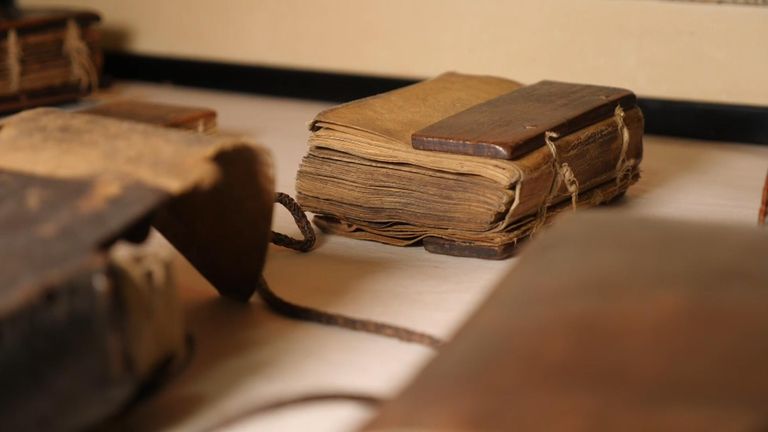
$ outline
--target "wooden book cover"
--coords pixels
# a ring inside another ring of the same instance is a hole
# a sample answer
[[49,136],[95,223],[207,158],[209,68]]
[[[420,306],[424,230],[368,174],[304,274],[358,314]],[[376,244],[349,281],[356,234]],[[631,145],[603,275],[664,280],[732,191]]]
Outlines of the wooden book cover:
[[327,232],[399,246],[422,245],[431,252],[488,258],[508,258],[519,242],[541,228],[558,212],[601,204],[619,197],[638,179],[642,150],[643,118],[632,93],[622,89],[576,84],[544,82],[525,87],[507,79],[450,73],[414,85],[326,110],[317,115],[312,125],[308,151],[297,173],[297,198],[304,208],[317,214],[316,223]]
[[118,100],[95,105],[77,112],[82,113],[96,115],[168,127],[190,130],[203,133],[210,133],[215,131],[217,123],[217,115],[214,110],[207,108],[186,106],[137,100]]

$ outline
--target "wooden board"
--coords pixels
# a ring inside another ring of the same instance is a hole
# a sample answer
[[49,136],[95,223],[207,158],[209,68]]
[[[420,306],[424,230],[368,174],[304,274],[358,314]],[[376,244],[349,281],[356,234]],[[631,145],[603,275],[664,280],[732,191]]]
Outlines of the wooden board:
[[98,115],[152,124],[161,126],[188,129],[200,132],[208,132],[216,128],[216,111],[207,108],[184,106],[135,100],[124,100],[100,104],[77,112],[81,113]]
[[520,250],[520,260],[469,322],[398,398],[384,406],[367,431],[415,430],[466,431],[685,431],[762,430],[766,427],[765,408],[768,404],[768,342],[768,265],[768,232],[755,227],[738,227],[643,219],[622,214],[594,212],[575,215],[547,231]]
[[485,246],[469,243],[452,241],[437,237],[426,237],[422,240],[422,244],[425,250],[432,253],[463,257],[467,257],[487,259],[495,259],[499,260],[508,258],[514,255],[518,247],[516,243],[507,244],[498,246]]
[[412,137],[412,146],[417,149],[505,159],[514,159],[544,145],[545,132],[550,131],[563,136],[612,116],[617,105],[621,105],[626,110],[636,105],[635,95],[630,91],[616,88],[549,81],[542,81],[495,98],[448,117],[414,133]]

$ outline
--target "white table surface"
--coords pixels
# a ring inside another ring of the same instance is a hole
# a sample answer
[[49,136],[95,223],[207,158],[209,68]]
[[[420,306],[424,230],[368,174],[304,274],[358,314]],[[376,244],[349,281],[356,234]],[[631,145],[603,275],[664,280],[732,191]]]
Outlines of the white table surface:
[[[214,290],[179,257],[178,268],[180,290],[185,306],[188,327],[196,340],[196,352],[191,364],[153,397],[137,406],[121,423],[127,430],[204,430],[226,418],[267,403],[308,394],[350,392],[385,398],[394,397],[435,354],[428,348],[363,333],[286,319],[269,311],[256,298],[248,305],[240,305],[218,298]],[[490,261],[433,255],[420,248],[400,248],[320,234],[317,248],[307,255],[271,246],[264,273],[273,290],[289,300],[321,309],[410,327],[448,339],[514,265],[516,260]],[[648,215],[652,217],[749,225],[756,224],[759,202],[768,164],[768,146],[708,142],[646,136],[641,180],[612,211]],[[144,83],[123,82],[100,98],[123,97],[213,108],[218,112],[220,130],[248,135],[273,151],[277,190],[294,194],[295,173],[306,150],[307,123],[321,110],[332,104]],[[226,430],[295,431],[353,431],[375,415],[376,407],[348,401],[327,401],[290,406],[243,419]],[[273,230],[300,236],[288,212],[276,208]]]

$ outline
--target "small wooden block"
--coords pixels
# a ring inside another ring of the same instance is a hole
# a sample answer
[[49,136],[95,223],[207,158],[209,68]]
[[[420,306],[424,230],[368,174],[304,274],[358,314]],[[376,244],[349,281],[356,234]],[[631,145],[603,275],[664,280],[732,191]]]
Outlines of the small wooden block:
[[204,132],[214,129],[216,125],[216,111],[211,109],[131,100],[104,103],[79,111],[78,113],[91,114],[134,121],[162,126],[195,130],[199,132]]
[[425,250],[431,253],[462,257],[466,257],[486,259],[502,260],[513,256],[517,250],[518,244],[509,244],[498,246],[486,246],[468,243],[452,241],[437,237],[427,237],[422,240],[422,244]]
[[636,96],[628,90],[616,88],[549,81],[542,81],[495,98],[448,117],[414,133],[412,137],[412,146],[417,149],[504,159],[513,159],[540,147],[545,144],[544,136],[547,131],[555,132],[561,136],[574,132],[598,121],[612,116],[617,105],[621,105],[626,110],[636,105]]

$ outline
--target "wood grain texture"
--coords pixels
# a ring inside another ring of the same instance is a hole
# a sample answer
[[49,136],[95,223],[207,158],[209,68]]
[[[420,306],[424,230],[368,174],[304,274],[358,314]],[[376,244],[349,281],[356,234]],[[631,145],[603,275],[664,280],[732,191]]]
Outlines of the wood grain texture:
[[207,108],[183,106],[134,100],[124,100],[105,103],[87,108],[77,112],[81,113],[97,115],[152,124],[160,126],[188,129],[200,132],[208,132],[216,128],[216,111]]
[[616,88],[549,81],[542,81],[495,98],[448,117],[414,133],[411,139],[413,147],[417,149],[505,159],[514,159],[544,145],[544,135],[546,131],[554,132],[562,136],[612,116],[616,106],[621,105],[626,111],[636,105],[635,95],[630,91]]
[[520,252],[521,259],[469,322],[401,396],[383,408],[378,418],[365,430],[528,431],[593,431],[764,430],[768,424],[764,409],[768,401],[768,375],[764,366],[768,360],[768,318],[764,312],[768,306],[768,233],[757,228],[645,219],[609,212],[576,215],[544,233]]
[[448,240],[437,237],[426,237],[422,240],[422,244],[425,250],[432,253],[462,257],[467,257],[487,259],[505,259],[514,255],[517,249],[518,245],[513,243],[496,246],[479,245],[466,242],[460,242]]

